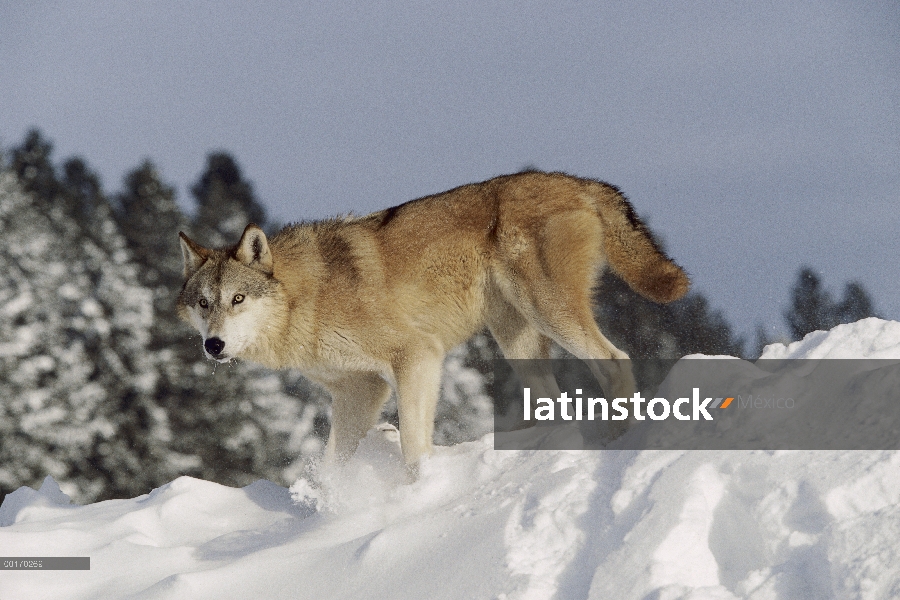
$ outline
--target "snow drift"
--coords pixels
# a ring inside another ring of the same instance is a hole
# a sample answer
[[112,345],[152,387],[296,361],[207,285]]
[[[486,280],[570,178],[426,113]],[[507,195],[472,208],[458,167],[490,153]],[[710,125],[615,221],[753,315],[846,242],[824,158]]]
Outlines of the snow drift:
[[[302,478],[289,490],[263,480],[240,490],[182,477],[142,497],[74,506],[49,477],[39,491],[23,487],[7,497],[0,510],[0,547],[4,556],[91,556],[91,571],[2,571],[0,598],[455,598],[538,599],[554,598],[699,599],[892,598],[900,595],[900,452],[726,451],[494,451],[490,434],[477,442],[438,448],[414,484],[405,484],[394,430],[372,430],[352,462],[343,471],[319,473],[319,487]],[[794,344],[768,346],[764,358],[900,358],[900,323],[868,319],[827,332],[817,332]]]

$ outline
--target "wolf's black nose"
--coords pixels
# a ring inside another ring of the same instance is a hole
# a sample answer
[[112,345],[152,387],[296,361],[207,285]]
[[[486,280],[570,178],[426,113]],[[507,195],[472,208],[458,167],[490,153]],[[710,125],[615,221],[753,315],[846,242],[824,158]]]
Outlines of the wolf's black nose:
[[222,351],[224,349],[225,343],[224,341],[217,337],[212,337],[205,340],[204,344],[205,348],[210,355],[214,356],[218,356]]

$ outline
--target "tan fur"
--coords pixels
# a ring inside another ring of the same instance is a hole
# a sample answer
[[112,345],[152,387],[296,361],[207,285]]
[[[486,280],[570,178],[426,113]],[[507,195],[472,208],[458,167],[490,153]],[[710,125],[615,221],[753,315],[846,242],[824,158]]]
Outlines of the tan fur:
[[[179,314],[203,333],[208,349],[218,340],[225,343],[217,359],[244,358],[272,368],[296,367],[329,390],[334,403],[329,452],[346,459],[376,421],[392,389],[397,392],[402,450],[409,465],[414,466],[422,455],[429,453],[443,358],[448,351],[487,325],[508,358],[548,358],[552,339],[581,359],[620,359],[609,368],[590,362],[594,374],[612,397],[631,397],[635,384],[625,356],[601,334],[591,314],[592,287],[607,264],[639,293],[662,303],[684,296],[690,284],[686,274],[660,251],[622,194],[607,184],[556,173],[526,172],[468,185],[365,216],[288,226],[269,240],[257,226],[249,225],[237,247],[211,251],[182,236],[186,281],[178,302]],[[549,395],[557,392],[551,374],[526,374],[526,383]]]

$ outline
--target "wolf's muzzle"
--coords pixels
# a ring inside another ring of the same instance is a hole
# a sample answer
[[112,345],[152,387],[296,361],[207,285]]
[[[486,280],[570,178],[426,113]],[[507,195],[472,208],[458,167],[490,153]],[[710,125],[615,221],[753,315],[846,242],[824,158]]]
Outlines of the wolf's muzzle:
[[225,346],[225,342],[217,337],[212,337],[205,340],[204,345],[205,349],[211,356],[216,357],[220,355],[223,350]]

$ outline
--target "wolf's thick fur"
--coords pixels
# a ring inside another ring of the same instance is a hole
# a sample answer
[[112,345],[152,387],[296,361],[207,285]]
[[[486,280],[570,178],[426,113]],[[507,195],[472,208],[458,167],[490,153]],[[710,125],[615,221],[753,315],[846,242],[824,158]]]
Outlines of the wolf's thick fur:
[[[220,361],[239,356],[271,368],[295,367],[330,391],[334,403],[328,452],[346,459],[377,420],[392,389],[397,393],[402,451],[410,467],[431,450],[434,414],[439,392],[444,353],[487,325],[508,358],[548,358],[552,339],[581,359],[619,359],[591,364],[595,375],[612,397],[631,397],[635,384],[625,356],[600,333],[591,313],[592,290],[602,269],[608,265],[636,291],[657,302],[675,301],[686,293],[690,283],[684,271],[662,253],[623,195],[611,185],[557,173],[526,172],[468,185],[365,216],[289,225],[270,239],[255,225],[248,225],[236,247],[219,250],[205,249],[181,233],[185,282],[177,303],[178,313],[202,333],[206,354]],[[555,394],[552,374],[527,374],[538,394]]]

